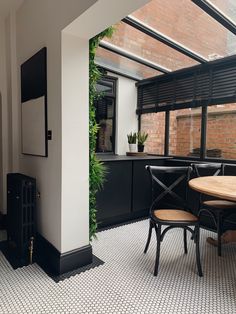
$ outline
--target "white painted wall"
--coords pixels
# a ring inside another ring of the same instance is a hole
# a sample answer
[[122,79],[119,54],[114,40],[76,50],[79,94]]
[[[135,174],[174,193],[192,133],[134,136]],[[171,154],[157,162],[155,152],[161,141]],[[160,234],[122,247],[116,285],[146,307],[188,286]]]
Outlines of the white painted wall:
[[[89,243],[88,234],[88,135],[88,49],[88,40],[107,27],[117,22],[127,15],[148,2],[148,0],[56,0],[26,0],[16,14],[16,49],[12,56],[17,55],[15,75],[18,85],[13,87],[13,94],[18,100],[13,104],[19,108],[20,104],[19,95],[19,70],[22,63],[44,46],[47,46],[48,56],[47,60],[48,98],[48,128],[52,130],[52,141],[49,141],[49,157],[45,158],[21,155],[19,149],[15,146],[20,142],[20,111],[16,117],[13,112],[14,121],[19,124],[17,127],[18,133],[13,132],[13,146],[12,151],[18,151],[20,172],[36,177],[41,197],[38,203],[38,228],[42,235],[62,253],[80,247]],[[106,13],[109,6],[109,14]]]
[[137,101],[137,89],[135,85],[136,81],[112,73],[108,73],[108,75],[118,78],[117,83],[116,111],[116,144],[115,153],[119,155],[125,155],[128,150],[127,134],[131,132],[138,132],[138,116],[136,115]]
[[18,70],[16,52],[16,19],[15,12],[12,10],[7,20],[8,25],[9,29],[9,42],[8,49],[7,53],[9,57],[9,72],[10,70],[9,80],[8,85],[9,83],[10,89],[8,86],[9,93],[9,97],[12,101],[8,103],[10,129],[9,134],[10,137],[9,142],[11,147],[9,151],[10,157],[9,156],[10,162],[10,171],[15,172],[19,172],[19,153],[20,149],[19,132],[19,124],[21,119],[19,102],[20,94],[18,86],[18,76],[15,74],[18,73]]
[[1,127],[1,148],[0,152],[1,156],[0,161],[0,209],[5,215],[6,211],[6,174],[10,171],[9,149],[9,115],[8,106],[9,102],[8,85],[9,75],[8,70],[7,53],[6,55],[7,50],[6,48],[7,40],[6,35],[8,34],[6,24],[4,19],[0,19],[0,82],[1,104],[1,121],[0,119]]
[[[68,234],[69,239],[66,243],[69,245],[62,246],[62,201],[61,197],[62,181],[62,112],[61,104],[62,90],[62,82],[61,65],[62,61],[61,50],[61,31],[74,19],[79,16],[96,1],[94,0],[71,0],[67,1],[63,0],[26,0],[18,12],[16,24],[17,34],[17,43],[18,71],[21,64],[40,49],[45,46],[47,47],[47,75],[48,97],[48,129],[52,130],[52,141],[48,141],[48,158],[37,157],[20,155],[20,170],[24,173],[36,177],[38,188],[41,194],[41,197],[38,203],[38,228],[41,234],[60,251],[63,252],[71,250],[78,246],[78,237],[71,238],[71,233]],[[76,164],[70,164],[72,169],[81,161],[78,155]],[[69,217],[72,203],[67,203],[68,213]],[[71,226],[76,223],[75,217],[71,216]],[[76,136],[75,133],[73,142],[76,146]],[[82,244],[88,244],[88,240]],[[72,137],[68,140],[72,141]],[[77,198],[77,194],[73,196]],[[78,221],[77,227],[80,225]],[[74,173],[75,177],[78,174]],[[76,208],[71,209],[76,211]]]

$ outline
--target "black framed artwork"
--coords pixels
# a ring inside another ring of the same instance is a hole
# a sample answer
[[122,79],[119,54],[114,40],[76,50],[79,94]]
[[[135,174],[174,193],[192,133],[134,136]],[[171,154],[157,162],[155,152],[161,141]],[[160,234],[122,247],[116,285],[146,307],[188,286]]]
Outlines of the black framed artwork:
[[21,65],[21,114],[22,136],[22,154],[31,155],[44,157],[48,157],[47,120],[47,53],[46,46]]

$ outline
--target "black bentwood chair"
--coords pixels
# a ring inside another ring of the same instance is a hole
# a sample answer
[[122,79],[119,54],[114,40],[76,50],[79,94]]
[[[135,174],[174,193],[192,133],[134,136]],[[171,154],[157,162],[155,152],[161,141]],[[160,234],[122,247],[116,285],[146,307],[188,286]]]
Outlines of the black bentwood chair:
[[[153,228],[155,229],[157,242],[156,253],[156,258],[154,272],[154,276],[157,276],[158,272],[160,252],[160,245],[166,233],[173,228],[183,228],[184,249],[184,253],[187,254],[187,230],[191,233],[196,245],[196,253],[197,267],[199,276],[203,276],[200,259],[199,242],[200,230],[199,219],[188,211],[187,201],[188,187],[188,183],[192,169],[191,167],[175,167],[153,166],[146,166],[146,168],[150,173],[152,184],[152,204],[150,208],[150,223],[148,237],[144,252],[145,254],[147,252],[151,238]],[[157,189],[161,190],[160,195],[159,193],[155,193]],[[162,226],[168,226],[162,231],[161,233]],[[168,181],[168,184],[164,183],[163,180]],[[165,198],[165,206],[162,205]],[[156,198],[155,194],[159,194]],[[191,225],[194,229],[190,228]]]
[[[235,212],[236,208],[236,203],[231,201],[223,200],[218,199],[204,200],[204,196],[200,193],[199,202],[199,210],[198,214],[199,218],[203,212],[207,212],[212,217],[214,222],[217,229],[218,251],[218,256],[221,256],[221,236],[223,233],[223,228],[224,220],[229,216]],[[195,177],[224,175],[224,164],[218,164],[193,164],[191,165],[193,169],[193,173]]]

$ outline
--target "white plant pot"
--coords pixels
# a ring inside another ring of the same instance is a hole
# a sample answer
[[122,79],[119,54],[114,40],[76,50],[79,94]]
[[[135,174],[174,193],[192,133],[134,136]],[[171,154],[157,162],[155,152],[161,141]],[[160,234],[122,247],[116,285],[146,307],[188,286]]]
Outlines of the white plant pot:
[[129,151],[133,153],[133,152],[137,152],[137,144],[129,144]]

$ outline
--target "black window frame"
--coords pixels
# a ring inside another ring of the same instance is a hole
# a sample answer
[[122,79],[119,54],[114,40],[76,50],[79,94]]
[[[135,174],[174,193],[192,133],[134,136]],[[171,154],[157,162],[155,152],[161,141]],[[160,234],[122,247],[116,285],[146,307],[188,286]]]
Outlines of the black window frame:
[[[200,148],[200,155],[199,157],[189,156],[185,156],[169,154],[170,138],[169,136],[170,132],[170,111],[173,111],[171,110],[165,111],[165,132],[164,149],[164,153],[163,155],[157,154],[155,155],[167,157],[172,157],[176,159],[191,161],[191,160],[196,161],[218,162],[221,161],[222,163],[235,164],[236,164],[236,159],[228,159],[216,157],[207,157],[206,153],[207,145],[207,127],[208,111],[208,107],[212,106],[210,105],[202,105],[204,106],[199,106],[196,108],[201,108],[201,127]],[[231,103],[225,103],[225,105],[229,104]],[[187,107],[190,108],[192,107]],[[153,155],[155,154],[150,154]]]
[[[140,81],[136,85],[138,88],[138,95],[137,112],[139,119],[139,130],[141,127],[141,120],[140,118],[142,114],[159,112],[164,111],[166,115],[165,122],[165,133],[164,150],[165,154],[161,156],[178,158],[184,160],[213,161],[219,161],[227,163],[236,164],[236,159],[229,159],[209,157],[206,156],[207,123],[208,111],[209,106],[224,104],[236,103],[236,80],[231,71],[236,71],[236,55],[222,59],[213,61],[187,69],[175,71],[171,73]],[[202,108],[201,123],[200,156],[198,157],[173,155],[169,154],[169,139],[170,117],[170,111],[184,109],[188,108]],[[192,99],[186,99],[186,101],[176,102],[177,80],[190,75],[194,81],[192,95]],[[159,95],[159,82],[170,82],[173,84],[169,88],[172,97],[168,104],[168,92],[167,95],[167,103],[165,104],[158,103]],[[229,82],[231,85],[226,86],[229,88],[229,95],[225,95],[222,91],[221,83],[224,87]],[[207,75],[208,81],[207,85],[202,85],[202,80],[205,84],[205,76],[203,79],[200,75]],[[220,97],[214,97],[215,93]],[[230,95],[231,90],[235,91]],[[173,85],[174,90],[171,89]],[[198,86],[204,86],[202,88]]]
[[112,120],[113,121],[112,126],[112,151],[108,152],[103,152],[97,151],[97,143],[96,146],[96,154],[106,154],[110,155],[115,154],[116,144],[116,119],[117,107],[116,109],[117,103],[117,83],[118,79],[119,78],[108,75],[103,74],[101,78],[97,83],[98,84],[105,85],[106,83],[107,82],[112,83],[112,92],[104,92],[104,97],[109,98],[107,99],[112,99],[114,103],[114,112]]

